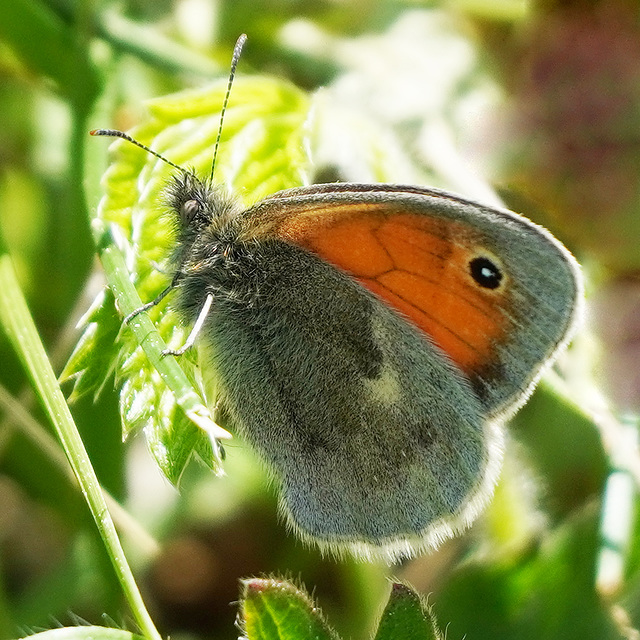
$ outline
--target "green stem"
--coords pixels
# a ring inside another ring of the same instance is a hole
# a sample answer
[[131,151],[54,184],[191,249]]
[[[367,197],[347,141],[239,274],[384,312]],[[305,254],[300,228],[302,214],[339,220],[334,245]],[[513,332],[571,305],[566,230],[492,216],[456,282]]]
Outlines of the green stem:
[[96,476],[55,375],[47,356],[19,286],[10,257],[6,252],[0,251],[0,321],[31,378],[37,393],[56,430],[72,468],[79,482],[124,592],[137,622],[147,640],[161,640],[160,636],[145,606],[121,545],[112,519],[108,510]]
[[[139,313],[127,326],[135,335],[150,361],[174,395],[177,403],[191,421],[208,434],[217,463],[221,463],[221,451],[218,439],[230,439],[230,434],[214,422],[210,412],[173,356],[164,356],[166,345],[146,313]],[[125,317],[142,306],[142,302],[132,282],[122,253],[118,248],[109,232],[105,230],[101,221],[94,219],[93,228],[99,255],[110,287],[117,301],[118,307]]]

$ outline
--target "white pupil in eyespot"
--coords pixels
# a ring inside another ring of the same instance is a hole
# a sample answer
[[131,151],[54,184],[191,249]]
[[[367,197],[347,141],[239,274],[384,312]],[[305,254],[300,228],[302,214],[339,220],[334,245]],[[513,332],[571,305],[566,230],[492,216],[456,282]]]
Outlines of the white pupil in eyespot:
[[471,275],[478,285],[487,289],[495,289],[499,287],[503,278],[503,274],[499,266],[487,257],[478,257],[470,261],[469,265]]

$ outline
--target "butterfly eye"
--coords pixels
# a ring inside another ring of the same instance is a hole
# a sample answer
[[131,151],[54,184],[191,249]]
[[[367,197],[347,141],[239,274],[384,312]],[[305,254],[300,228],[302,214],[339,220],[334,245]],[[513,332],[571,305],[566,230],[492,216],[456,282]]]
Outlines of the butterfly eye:
[[182,206],[180,212],[182,221],[184,225],[189,225],[193,221],[200,209],[200,205],[198,201],[194,199],[190,199],[185,202]]
[[495,289],[499,287],[503,279],[503,274],[499,266],[489,258],[485,257],[477,257],[470,261],[469,266],[471,275],[477,284],[484,288],[491,289]]

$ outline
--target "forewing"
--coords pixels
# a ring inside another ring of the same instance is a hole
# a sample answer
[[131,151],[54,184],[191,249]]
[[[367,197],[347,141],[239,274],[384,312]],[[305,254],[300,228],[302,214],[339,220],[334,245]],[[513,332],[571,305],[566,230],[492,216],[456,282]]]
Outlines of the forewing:
[[[307,249],[348,274],[415,325],[441,349],[468,378],[488,411],[496,414],[524,398],[557,348],[567,340],[580,304],[581,286],[579,270],[572,256],[548,232],[514,213],[481,205],[442,191],[391,185],[330,184],[313,186],[281,192],[246,212],[252,232],[262,237],[275,237]],[[470,266],[479,259],[490,260],[503,275],[498,287],[480,286]]]

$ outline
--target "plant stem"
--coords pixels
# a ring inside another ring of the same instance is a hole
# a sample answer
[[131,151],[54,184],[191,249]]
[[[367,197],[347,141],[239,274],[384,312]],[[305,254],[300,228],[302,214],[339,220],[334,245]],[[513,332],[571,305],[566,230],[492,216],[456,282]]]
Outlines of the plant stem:
[[[231,439],[231,434],[215,423],[209,410],[199,396],[173,356],[163,357],[167,347],[154,325],[145,313],[139,313],[127,326],[135,335],[150,361],[173,393],[177,403],[182,409],[187,417],[208,434],[216,461],[216,467],[221,463],[219,439]],[[109,231],[104,229],[101,221],[94,219],[93,226],[99,256],[107,277],[108,283],[117,301],[120,311],[126,316],[142,306],[142,302],[132,282],[122,254],[115,243]]]
[[43,346],[19,286],[10,257],[6,252],[0,250],[0,322],[31,378],[38,395],[55,428],[73,470],[79,482],[124,592],[143,635],[149,640],[161,640],[160,636],[144,604],[123,550],[99,484],[85,448]]

